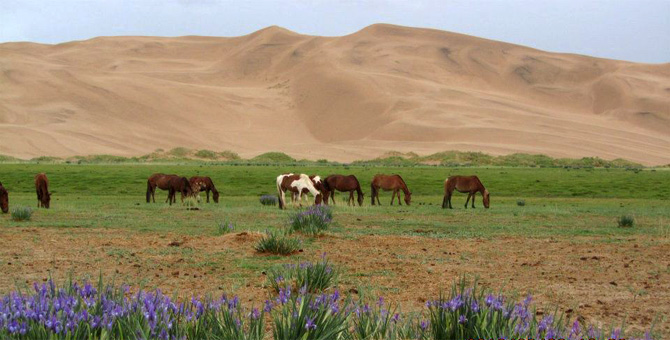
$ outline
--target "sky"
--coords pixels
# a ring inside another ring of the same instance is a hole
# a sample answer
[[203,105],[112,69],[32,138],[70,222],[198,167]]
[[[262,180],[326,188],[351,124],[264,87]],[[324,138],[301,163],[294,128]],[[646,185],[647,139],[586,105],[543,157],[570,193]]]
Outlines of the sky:
[[277,25],[302,34],[336,36],[349,34],[375,23],[387,23],[407,26],[433,28],[518,44],[554,52],[574,53],[613,59],[650,63],[670,63],[670,0],[406,0],[340,0],[249,0],[245,1],[205,0],[0,0],[0,42],[23,41],[54,43],[87,39],[98,36],[136,35],[153,36],[180,36],[187,35],[232,36],[244,35],[268,26]]

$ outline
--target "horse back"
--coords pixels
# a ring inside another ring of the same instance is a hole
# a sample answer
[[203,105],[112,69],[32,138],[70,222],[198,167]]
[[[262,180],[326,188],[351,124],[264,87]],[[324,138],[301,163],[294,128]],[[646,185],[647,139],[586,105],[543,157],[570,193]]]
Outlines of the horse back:
[[35,183],[36,189],[40,192],[48,192],[48,179],[46,175],[47,174],[42,173],[35,175]]
[[157,187],[163,190],[168,190],[170,186],[173,179],[179,178],[180,177],[176,175],[172,175],[158,174],[161,176],[154,177],[154,181]]
[[460,192],[469,192],[476,191],[483,187],[480,180],[477,176],[473,175],[474,176],[450,176],[447,180],[445,184],[445,189],[449,188],[458,190]]
[[381,188],[385,190],[391,190],[400,189],[407,186],[401,176],[396,174],[390,175],[379,174],[374,176],[372,183],[375,187]]

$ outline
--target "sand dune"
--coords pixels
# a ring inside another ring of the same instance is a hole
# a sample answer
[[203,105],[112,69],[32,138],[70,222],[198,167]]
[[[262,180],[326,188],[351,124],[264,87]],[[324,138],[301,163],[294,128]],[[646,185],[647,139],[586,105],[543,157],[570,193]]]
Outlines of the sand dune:
[[282,151],[298,158],[325,158],[342,161],[375,157],[389,150],[426,154],[444,150],[481,151],[493,154],[522,152],[564,157],[600,156],[607,159],[624,158],[650,165],[670,163],[670,64],[641,64],[550,52],[448,32],[378,24],[344,37],[320,37],[301,35],[275,26],[241,37],[104,37],[55,45],[27,43],[0,43],[0,153],[23,158],[46,155],[62,157],[91,154],[137,155],[178,146],[203,149],[234,150],[246,158],[267,151]]

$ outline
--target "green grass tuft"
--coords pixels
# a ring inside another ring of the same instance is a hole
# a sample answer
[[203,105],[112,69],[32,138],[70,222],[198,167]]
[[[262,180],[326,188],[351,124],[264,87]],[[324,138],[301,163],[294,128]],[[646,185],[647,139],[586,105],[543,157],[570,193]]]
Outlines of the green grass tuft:
[[281,255],[289,255],[297,252],[300,248],[301,243],[300,239],[288,236],[285,232],[278,232],[268,231],[264,237],[256,243],[255,249],[257,252]]
[[308,292],[321,292],[335,285],[340,275],[340,271],[336,268],[326,259],[325,254],[321,261],[315,263],[307,262],[275,266],[268,271],[267,277],[268,285],[278,292],[283,288],[291,287],[294,292],[304,288]]
[[29,221],[31,218],[33,210],[29,207],[15,207],[17,208],[13,208],[11,212],[11,216],[12,220],[17,221]]
[[618,226],[621,227],[625,227],[630,228],[634,227],[635,221],[634,217],[630,215],[623,215],[618,218]]

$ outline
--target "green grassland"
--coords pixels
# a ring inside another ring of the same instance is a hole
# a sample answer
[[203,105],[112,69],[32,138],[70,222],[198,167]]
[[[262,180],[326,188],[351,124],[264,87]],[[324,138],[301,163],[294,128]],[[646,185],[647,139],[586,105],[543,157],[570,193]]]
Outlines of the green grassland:
[[[667,301],[662,284],[668,272],[665,262],[645,264],[628,282],[617,287],[598,283],[600,276],[620,276],[605,259],[620,258],[619,249],[629,249],[626,255],[641,265],[646,258],[665,253],[670,237],[670,173],[668,169],[496,167],[391,166],[317,164],[241,165],[188,162],[184,164],[150,163],[97,164],[38,163],[0,163],[0,180],[10,193],[10,207],[29,206],[35,210],[30,221],[16,222],[7,214],[0,215],[3,249],[0,253],[0,271],[5,276],[0,291],[11,289],[15,281],[45,280],[48,274],[59,278],[106,274],[129,284],[153,286],[186,294],[207,293],[218,288],[256,299],[265,295],[263,272],[285,262],[312,260],[323,251],[341,252],[334,258],[365,258],[364,270],[348,262],[342,285],[388,296],[410,307],[425,289],[448,286],[450,277],[432,269],[458,270],[458,275],[484,275],[492,269],[481,266],[482,258],[494,260],[496,273],[486,281],[495,288],[517,275],[534,276],[538,283],[512,282],[513,289],[531,289],[544,295],[542,302],[581,312],[604,322],[619,322],[621,317],[606,314],[624,301],[638,308],[632,325],[644,330],[657,311],[638,309],[654,300],[661,310]],[[262,206],[258,196],[276,193],[275,177],[288,171],[315,174],[353,174],[358,177],[366,195],[363,207],[348,207],[343,201],[346,195],[338,192],[333,223],[324,237],[301,236],[303,252],[288,257],[253,253],[253,242],[229,248],[217,225],[232,222],[236,233],[244,231],[260,232],[285,228],[296,209],[280,210],[275,206]],[[180,204],[170,206],[165,203],[166,191],[156,191],[156,203],[145,203],[146,178],[155,172],[211,176],[221,194],[220,204],[199,203],[200,210],[190,211]],[[464,209],[466,195],[456,193],[453,199],[454,210],[440,208],[446,176],[477,174],[491,193],[491,209],[483,209],[481,195],[477,195],[476,209]],[[399,173],[413,192],[411,206],[390,206],[390,193],[380,193],[381,206],[370,206],[370,181],[376,173]],[[533,268],[507,259],[510,255],[523,257],[549,244],[561,245],[553,248],[561,267],[566,268],[554,277],[544,276],[551,268],[551,262]],[[33,177],[42,171],[48,174],[52,196],[51,209],[37,209]],[[583,278],[590,285],[582,291],[571,291],[570,269],[578,266],[594,271]],[[419,242],[418,248],[388,250],[382,245],[360,243],[367,238],[402,248],[403,242]],[[623,215],[632,215],[636,221],[632,228],[619,227],[616,220]],[[194,238],[188,246],[170,247],[169,241]],[[429,276],[413,284],[412,275],[423,275],[425,266]],[[140,251],[134,242],[154,242]],[[602,266],[583,260],[602,257]],[[378,259],[398,266],[377,267]],[[579,303],[588,303],[599,308],[581,309]],[[135,240],[120,245],[119,237]],[[208,248],[198,247],[194,242],[207,242]],[[106,235],[113,235],[114,241],[106,245]],[[69,272],[78,266],[86,268],[83,272]],[[480,263],[480,268],[469,268],[469,262]],[[49,248],[61,242],[63,251]],[[206,291],[194,291],[193,285],[201,285]],[[503,250],[495,245],[500,243],[507,244]],[[458,251],[459,245],[472,245]],[[636,264],[625,270],[638,270]],[[626,300],[611,300],[624,295]],[[643,289],[648,281],[654,286]]]
[[[275,194],[275,176],[287,172],[300,172],[325,176],[336,173],[356,174],[366,194],[363,207],[350,208],[340,203],[345,195],[337,193],[336,223],[353,228],[335,228],[333,232],[341,232],[353,236],[367,232],[363,226],[373,224],[383,227],[376,233],[411,234],[417,230],[435,237],[493,237],[499,235],[547,236],[556,234],[575,235],[611,235],[637,233],[667,233],[669,219],[670,171],[652,170],[545,168],[485,168],[334,166],[266,166],[131,164],[111,165],[38,164],[1,164],[0,180],[10,193],[10,206],[36,206],[33,178],[35,173],[46,172],[50,180],[50,189],[53,193],[52,210],[38,210],[30,224],[34,226],[127,228],[194,234],[213,232],[218,221],[233,220],[242,228],[253,230],[280,227],[290,213],[259,204],[258,197],[263,194]],[[200,204],[201,211],[187,211],[178,205],[171,207],[164,203],[166,192],[156,191],[157,204],[145,203],[146,178],[154,172],[174,173],[186,176],[201,175],[211,176],[222,195],[221,204]],[[441,209],[443,182],[446,177],[455,174],[477,174],[491,192],[491,209],[484,209],[478,196],[475,210],[463,209],[465,195],[458,194],[453,198],[454,210]],[[390,194],[381,193],[382,207],[370,207],[369,184],[372,176],[378,173],[397,173],[402,175],[413,193],[411,206],[389,206]],[[625,213],[636,217],[636,228],[624,229],[617,227],[616,218]],[[3,215],[0,219],[6,225],[20,225]],[[516,206],[519,199],[525,200],[526,206]]]

